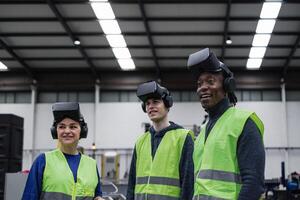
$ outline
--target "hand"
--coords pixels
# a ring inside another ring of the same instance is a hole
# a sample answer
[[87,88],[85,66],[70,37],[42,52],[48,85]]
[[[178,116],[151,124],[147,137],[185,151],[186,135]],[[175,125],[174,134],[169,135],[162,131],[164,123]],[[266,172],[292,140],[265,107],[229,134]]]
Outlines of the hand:
[[94,200],[106,200],[102,198],[98,196],[99,197],[95,197]]

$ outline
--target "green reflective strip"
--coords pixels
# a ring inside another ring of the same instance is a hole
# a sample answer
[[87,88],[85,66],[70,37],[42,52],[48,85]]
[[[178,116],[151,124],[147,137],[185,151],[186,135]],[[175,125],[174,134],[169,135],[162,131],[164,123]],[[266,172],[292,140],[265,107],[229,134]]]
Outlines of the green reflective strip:
[[[146,177],[137,177],[136,180],[136,184],[158,184],[172,186],[180,187],[180,184],[179,179],[174,178],[162,177],[155,177],[151,176],[150,179],[148,176]],[[149,179],[149,183],[148,181],[148,177]]]
[[62,193],[54,192],[42,192],[41,195],[40,200],[47,200],[51,199],[62,200],[71,200],[72,198],[72,196]]
[[240,175],[232,172],[221,171],[217,170],[201,170],[198,176],[198,178],[203,179],[219,180],[220,181],[232,182],[236,183],[241,184],[241,179]]
[[226,199],[214,197],[213,196],[201,195],[197,195],[193,197],[193,200],[226,200]]
[[135,198],[133,199],[138,200],[179,200],[179,198],[177,197],[173,197],[164,195],[154,194],[135,194]]

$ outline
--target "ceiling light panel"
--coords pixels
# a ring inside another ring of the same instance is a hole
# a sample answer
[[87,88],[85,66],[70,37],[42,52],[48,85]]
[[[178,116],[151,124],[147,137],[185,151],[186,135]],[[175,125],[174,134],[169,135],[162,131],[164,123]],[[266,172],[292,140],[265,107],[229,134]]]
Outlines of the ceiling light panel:
[[261,65],[262,61],[262,58],[258,59],[254,58],[249,58],[247,61],[246,67],[248,68],[246,69],[259,69]]
[[91,5],[97,18],[101,20],[106,19],[115,19],[115,16],[111,6],[110,3],[106,2],[102,2],[104,3],[91,3]]
[[252,46],[259,46],[261,47],[268,46],[271,36],[270,34],[256,34],[253,39]]
[[8,69],[7,66],[0,61],[0,70],[7,70]]
[[277,18],[281,7],[281,2],[265,2],[263,5],[262,10],[260,16],[260,18]]

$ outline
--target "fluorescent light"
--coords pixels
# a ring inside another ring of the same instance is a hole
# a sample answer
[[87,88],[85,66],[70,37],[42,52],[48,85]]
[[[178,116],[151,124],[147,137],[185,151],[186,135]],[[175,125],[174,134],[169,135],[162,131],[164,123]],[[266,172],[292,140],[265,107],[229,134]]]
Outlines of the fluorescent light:
[[115,57],[119,59],[120,58],[131,58],[131,55],[128,49],[129,48],[112,48],[113,52],[115,56]]
[[100,19],[115,19],[115,16],[111,6],[110,3],[91,3],[91,5],[97,18]]
[[7,70],[8,70],[7,66],[5,65],[0,61],[0,70],[4,70],[2,71]]
[[92,8],[95,14],[99,20],[99,23],[104,33],[105,34],[109,44],[122,70],[128,70],[135,69],[135,65],[132,59],[131,60],[131,55],[130,53],[123,35],[122,36],[121,30],[118,23],[115,19],[115,15],[112,9],[111,4],[107,1],[109,0],[90,0]]
[[124,38],[123,35],[106,35],[106,37],[111,47],[125,47],[127,46]]
[[107,34],[121,34],[121,31],[117,21],[115,20],[100,20],[99,22],[104,33]]
[[253,47],[250,49],[249,58],[263,58],[265,54],[266,50],[266,47]]
[[261,65],[262,61],[262,58],[259,59],[255,58],[249,58],[247,61],[246,67],[249,69],[259,69]]
[[269,19],[265,20],[261,19],[258,22],[257,28],[256,29],[256,33],[272,33],[275,25],[276,20],[274,19]]
[[262,10],[260,16],[260,18],[277,18],[281,7],[281,2],[265,2],[263,5]]
[[271,36],[270,34],[255,34],[255,35],[253,39],[252,46],[268,46]]
[[135,69],[135,65],[132,59],[118,59],[118,62],[120,66],[123,70],[130,70]]

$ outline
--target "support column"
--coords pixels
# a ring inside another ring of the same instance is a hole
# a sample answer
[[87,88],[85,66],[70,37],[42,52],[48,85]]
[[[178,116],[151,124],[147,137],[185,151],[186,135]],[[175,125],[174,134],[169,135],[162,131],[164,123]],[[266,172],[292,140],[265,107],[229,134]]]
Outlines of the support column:
[[31,110],[32,126],[32,149],[31,158],[32,164],[36,155],[36,139],[35,141],[36,135],[36,130],[35,126],[36,122],[36,96],[37,91],[36,86],[34,81],[33,84],[31,86]]
[[286,93],[285,83],[284,79],[281,79],[281,95],[283,107],[283,115],[284,119],[283,123],[285,134],[286,143],[285,156],[285,174],[288,174],[290,172],[289,163],[289,134],[288,130],[287,113]]

